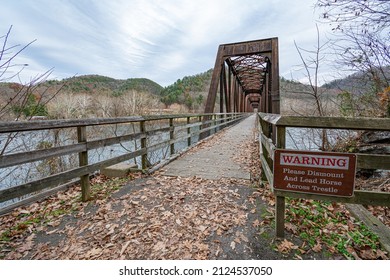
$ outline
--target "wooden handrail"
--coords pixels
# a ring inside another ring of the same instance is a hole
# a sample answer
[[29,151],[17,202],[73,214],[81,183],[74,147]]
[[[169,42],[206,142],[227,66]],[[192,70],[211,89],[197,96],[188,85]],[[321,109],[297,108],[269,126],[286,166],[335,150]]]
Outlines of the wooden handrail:
[[134,116],[127,117],[105,118],[72,119],[56,120],[45,120],[23,121],[0,122],[0,133],[7,133],[38,130],[68,128],[80,126],[89,126],[104,125],[113,124],[130,123],[144,121],[149,121],[164,120],[172,118],[179,118],[212,116],[216,115],[220,116],[229,115],[236,115],[242,113],[216,113],[214,114],[188,114],[178,115],[180,114],[172,115]]
[[[137,157],[142,157],[142,169],[147,169],[147,154],[158,149],[169,147],[171,152],[176,153],[175,144],[183,140],[190,145],[194,144],[193,141],[186,141],[192,137],[207,132],[226,127],[235,123],[249,115],[241,113],[218,113],[216,114],[193,114],[150,116],[138,116],[114,118],[81,119],[69,120],[55,120],[12,122],[0,122],[0,133],[7,133],[68,128],[78,129],[78,143],[44,149],[24,151],[11,154],[6,154],[0,157],[0,168],[5,168],[66,155],[78,153],[79,157],[79,167],[75,168],[30,182],[0,190],[0,202],[8,201],[35,192],[57,186],[80,176],[83,193],[83,200],[89,200],[89,186],[88,179],[90,174],[104,167]],[[124,124],[127,123],[140,123],[140,131],[129,134],[95,140],[86,138],[85,128],[89,126],[95,126],[111,124]],[[141,147],[131,152],[112,158],[93,163],[88,163],[88,151],[99,148],[131,141],[141,139]],[[147,143],[146,138],[161,133],[168,133],[168,140],[162,140],[157,143]],[[148,127],[147,123],[161,120],[169,120],[169,126],[157,128]],[[183,122],[176,123],[173,119],[183,119]],[[211,119],[202,121],[202,117],[211,117]],[[190,122],[193,117],[195,122]]]

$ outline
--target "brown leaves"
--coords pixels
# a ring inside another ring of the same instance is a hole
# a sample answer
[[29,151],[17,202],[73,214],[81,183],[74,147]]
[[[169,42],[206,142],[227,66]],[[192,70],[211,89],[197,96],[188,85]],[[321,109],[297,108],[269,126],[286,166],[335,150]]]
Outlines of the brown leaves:
[[87,252],[86,251],[85,258],[88,259],[97,259],[103,254],[103,250],[100,248],[92,248],[92,249]]
[[385,88],[383,92],[379,93],[378,94],[379,100],[382,107],[386,110],[386,105],[387,107],[390,101],[390,87],[386,87],[388,88]]
[[297,234],[297,226],[291,223],[287,222],[286,224],[285,222],[285,226],[286,230],[287,230],[293,233],[293,234]]
[[295,245],[291,242],[286,239],[285,239],[277,245],[277,250],[282,253],[285,254],[290,253],[290,251],[294,249],[298,249],[298,246]]
[[[80,185],[75,185],[65,190],[57,193],[41,201],[15,209],[10,213],[0,217],[0,240],[3,239],[7,241],[0,242],[0,258],[20,258],[25,257],[35,248],[30,234],[34,232],[46,231],[48,235],[54,235],[61,230],[54,228],[60,225],[64,216],[74,211],[78,215],[84,215],[82,210],[87,204],[79,201],[81,190]],[[96,198],[105,197],[126,181],[122,180],[115,180],[109,181],[103,176],[97,176],[92,179],[91,189]],[[100,184],[107,183],[107,188],[102,188],[93,184]],[[39,255],[45,251],[34,254]],[[1,252],[11,252],[4,254]],[[15,252],[24,252],[22,254]],[[91,254],[94,256],[97,254]]]
[[348,252],[352,254],[356,260],[357,259],[374,260],[380,259],[384,260],[388,260],[389,258],[387,255],[388,253],[378,249],[375,250],[369,246],[365,245],[363,246],[357,246],[351,247],[351,246],[347,248]]
[[123,246],[121,249],[120,254],[118,255],[122,256],[124,252],[127,248],[129,245],[131,241],[127,241]]
[[324,251],[328,251],[335,255],[340,254],[346,258],[359,259],[370,259],[387,258],[381,252],[379,243],[376,237],[360,222],[353,218],[344,205],[336,203],[328,203],[321,201],[303,200],[305,199],[293,200],[288,200],[286,220],[289,221],[285,223],[285,228],[290,232],[306,241],[310,244],[310,248],[303,248],[306,254],[309,252],[320,253]]
[[320,242],[316,242],[318,243],[314,246],[312,248],[313,251],[318,253],[322,251],[322,246]]
[[[12,258],[31,257],[37,259],[204,259],[215,258],[221,255],[222,248],[220,242],[215,242],[219,237],[230,236],[233,228],[246,224],[246,207],[237,203],[240,197],[236,189],[229,189],[230,182],[226,180],[213,181],[196,178],[178,178],[158,176],[148,178],[143,187],[115,199],[100,200],[77,213],[78,218],[66,223],[62,229],[52,227],[42,228],[43,239],[48,239],[47,243],[35,244],[31,242],[15,244],[15,253],[7,253],[6,258]],[[244,234],[238,231],[230,242],[231,249],[237,249],[236,245],[249,240]],[[60,217],[49,222],[54,226],[63,221]],[[22,214],[27,215],[29,211],[25,210]],[[33,240],[34,235],[28,240]]]

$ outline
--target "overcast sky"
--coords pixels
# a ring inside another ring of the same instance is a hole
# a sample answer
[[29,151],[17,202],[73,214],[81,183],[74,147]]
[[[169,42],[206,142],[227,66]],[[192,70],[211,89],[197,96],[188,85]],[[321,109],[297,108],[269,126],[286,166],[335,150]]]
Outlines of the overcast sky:
[[[171,84],[180,78],[206,71],[214,66],[218,45],[222,44],[275,37],[279,37],[280,67],[280,75],[288,78],[303,79],[296,66],[300,64],[299,56],[294,46],[294,39],[300,46],[312,50],[316,43],[316,22],[319,18],[313,7],[316,0],[160,0],[67,0],[0,0],[0,35],[5,34],[10,26],[13,25],[9,46],[17,44],[24,45],[35,39],[38,39],[18,57],[17,63],[28,63],[21,77],[25,81],[52,68],[55,70],[49,79],[61,79],[77,75],[96,74],[123,79],[138,77],[150,78],[163,86]],[[326,25],[319,25],[321,33],[325,32]],[[329,74],[327,69],[323,69],[324,78]]]

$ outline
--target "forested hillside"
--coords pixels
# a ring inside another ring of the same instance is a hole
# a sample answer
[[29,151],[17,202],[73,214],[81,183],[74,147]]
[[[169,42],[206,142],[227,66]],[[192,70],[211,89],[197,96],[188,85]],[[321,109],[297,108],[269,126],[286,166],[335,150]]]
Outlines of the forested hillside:
[[207,99],[208,90],[210,85],[212,73],[212,69],[207,71],[196,75],[190,76],[186,76],[182,79],[178,79],[175,83],[171,85],[166,87],[161,93],[161,101],[168,106],[175,103],[187,105],[185,106],[190,110],[203,111],[204,107],[205,100]]
[[349,116],[354,116],[373,117],[371,116],[381,117],[390,116],[390,67],[375,68],[372,68],[365,71],[360,71],[341,79],[336,79],[322,86],[328,90],[334,90],[339,92],[338,99],[339,99],[341,114]]
[[63,90],[74,92],[97,93],[97,94],[101,93],[110,92],[114,95],[119,96],[125,92],[130,90],[134,90],[140,92],[148,92],[153,94],[159,96],[163,88],[158,84],[148,79],[142,78],[133,78],[122,80],[115,79],[108,77],[96,75],[88,75],[84,76],[74,77],[60,81],[47,81],[46,83],[50,85],[57,84],[64,85]]
[[165,107],[160,101],[160,94],[163,89],[160,85],[148,79],[140,78],[135,78],[123,80],[119,80],[107,77],[96,75],[87,75],[60,80],[50,80],[33,85],[24,86],[17,83],[0,83],[0,93],[1,120],[28,119],[35,116],[44,116],[52,119],[98,117],[112,117],[139,114],[143,114],[150,109],[157,109]]
[[[144,78],[134,78],[122,80],[96,75],[89,75],[69,78],[60,81],[50,80],[28,88],[16,83],[0,83],[0,105],[10,109],[0,111],[2,120],[27,119],[33,116],[45,116],[49,118],[111,117],[154,113],[203,112],[211,80],[213,70],[211,69],[205,72],[191,76],[187,76],[164,88],[155,82]],[[318,115],[317,100],[319,100],[326,115],[365,116],[379,115],[378,110],[381,105],[373,89],[376,85],[362,73],[333,81],[319,88],[315,94],[310,86],[280,77],[281,110],[282,114],[297,115]]]

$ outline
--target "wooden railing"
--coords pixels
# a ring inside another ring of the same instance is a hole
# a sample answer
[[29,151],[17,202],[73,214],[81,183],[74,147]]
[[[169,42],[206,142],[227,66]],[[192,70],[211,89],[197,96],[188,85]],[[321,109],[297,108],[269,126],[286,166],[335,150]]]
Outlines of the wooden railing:
[[[350,197],[326,196],[316,194],[279,190],[273,189],[274,173],[273,167],[274,153],[276,149],[285,149],[286,145],[286,128],[290,127],[301,128],[335,129],[352,130],[390,131],[390,119],[366,118],[319,117],[307,117],[285,116],[270,114],[258,113],[259,127],[259,132],[260,156],[262,172],[262,179],[268,181],[276,197],[276,234],[279,238],[284,236],[285,197],[313,199],[318,200],[325,200],[346,203],[370,205],[375,205],[390,206],[390,193],[358,190],[354,191],[354,195]],[[390,170],[390,156],[386,155],[357,153],[357,168]]]
[[[200,139],[199,135],[205,132],[209,134],[236,123],[248,115],[239,113],[228,113],[226,114],[196,114],[149,116],[139,116],[115,118],[78,119],[70,120],[55,120],[20,122],[0,122],[0,134],[7,135],[10,140],[18,133],[47,130],[51,131],[65,129],[77,130],[77,142],[61,146],[35,150],[27,150],[11,154],[4,153],[0,158],[0,168],[14,167],[23,164],[46,160],[66,155],[74,154],[78,155],[79,166],[74,168],[33,181],[6,188],[0,190],[0,202],[5,202],[61,185],[73,179],[80,177],[82,189],[82,201],[90,200],[89,176],[102,168],[139,157],[141,158],[141,167],[144,171],[149,167],[147,157],[151,152],[168,147],[170,155],[176,154],[175,143],[186,141],[188,147]],[[141,142],[132,151],[104,160],[89,164],[89,152],[95,149],[137,140]],[[87,128],[108,125],[133,125],[133,132],[133,133],[117,136],[105,137],[95,140],[88,140]],[[159,142],[146,141],[151,137],[166,133]],[[134,123],[138,129],[134,131]],[[159,122],[158,126],[153,124]]]

